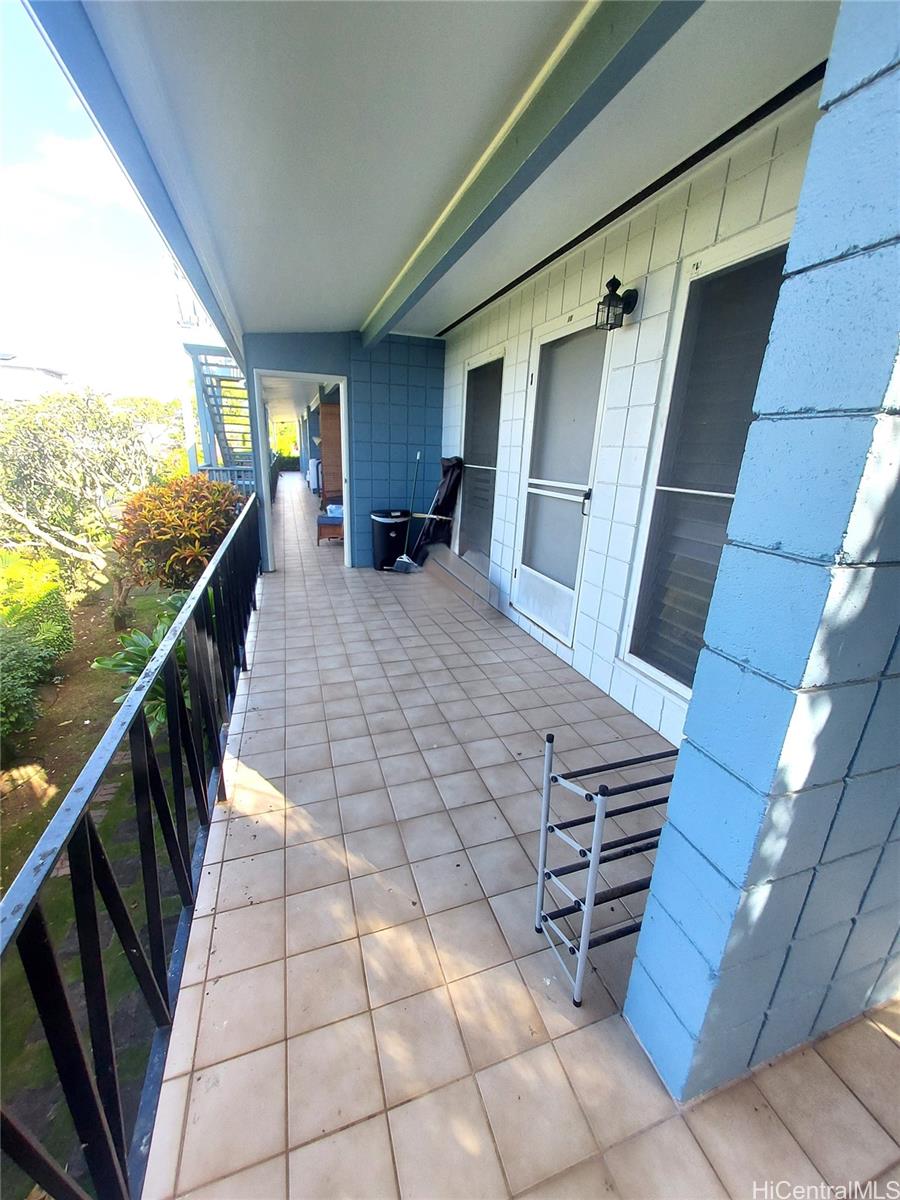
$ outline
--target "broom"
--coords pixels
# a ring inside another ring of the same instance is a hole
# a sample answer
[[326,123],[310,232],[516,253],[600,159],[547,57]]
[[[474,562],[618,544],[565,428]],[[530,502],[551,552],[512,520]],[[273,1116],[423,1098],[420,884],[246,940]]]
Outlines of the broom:
[[[392,569],[396,572],[407,574],[417,572],[421,569],[407,553],[412,516],[411,514],[406,531],[403,554],[396,560]],[[421,450],[416,454],[416,462],[410,504],[409,508],[412,515],[416,490]]]

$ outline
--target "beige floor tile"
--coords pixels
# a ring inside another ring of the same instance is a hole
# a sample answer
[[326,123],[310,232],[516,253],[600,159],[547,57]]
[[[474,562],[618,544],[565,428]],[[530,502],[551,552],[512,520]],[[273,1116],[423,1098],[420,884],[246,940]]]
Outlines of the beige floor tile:
[[289,805],[302,804],[311,804],[334,798],[337,794],[334,774],[330,767],[287,776],[285,780],[285,795]]
[[389,1119],[402,1197],[406,1200],[497,1200],[508,1194],[492,1137],[473,1080],[463,1079],[390,1111]]
[[283,751],[285,743],[284,729],[278,726],[277,728],[248,732],[241,737],[241,747],[244,755],[263,753],[271,751]]
[[396,824],[390,823],[346,834],[345,843],[349,870],[351,878],[389,869],[405,863],[407,858],[403,842]]
[[590,970],[586,972],[582,1006],[576,1009],[572,1001],[572,983],[563,971],[553,950],[548,947],[543,951],[517,959],[517,964],[552,1038],[557,1038],[582,1027],[612,1016],[618,1008],[596,973]]
[[422,753],[431,775],[435,777],[470,770],[472,765],[471,761],[462,746],[454,742],[448,745],[425,749]]
[[195,1045],[201,1005],[204,988],[201,984],[189,987],[183,987],[179,990],[171,1035],[167,1052],[164,1073],[164,1080],[188,1073],[192,1070]]
[[288,1040],[288,1133],[290,1147],[303,1144],[383,1109],[383,1099],[371,1020],[367,1012]]
[[507,961],[512,955],[486,900],[480,901],[446,910],[429,916],[429,923],[445,978],[449,982]]
[[319,888],[348,878],[343,838],[333,837],[286,848],[285,854],[286,874],[286,889],[289,894]]
[[621,1200],[727,1200],[727,1193],[683,1120],[677,1115],[617,1145],[606,1152],[605,1159]]
[[284,894],[284,851],[278,850],[225,861],[222,865],[217,903],[217,911],[224,911],[276,899]]
[[290,1155],[290,1200],[392,1200],[397,1194],[390,1140],[385,1115],[379,1114],[341,1131],[292,1151]]
[[476,770],[472,769],[442,776],[435,781],[445,805],[449,809],[480,803],[492,798]]
[[341,798],[339,802],[342,823],[345,834],[393,822],[395,818],[387,790],[382,788],[352,796]]
[[203,991],[203,1003],[199,1024],[194,1068],[199,1069],[285,1039],[284,964],[282,960],[231,974],[208,979]]
[[774,1112],[752,1080],[748,1079],[726,1088],[687,1111],[684,1116],[693,1135],[732,1197],[752,1197],[755,1185],[765,1180],[788,1180],[792,1186],[822,1186],[821,1176]]
[[419,920],[378,931],[361,938],[362,948],[371,1004],[376,1007],[437,986],[444,982],[426,920]]
[[287,1034],[293,1036],[367,1010],[368,1000],[358,939],[349,939],[287,959]]
[[444,805],[434,781],[428,779],[391,786],[389,791],[393,809],[398,821],[436,812],[443,812]]
[[461,843],[447,813],[432,813],[400,822],[400,830],[410,861],[416,861],[455,851],[461,849]]
[[480,804],[470,805],[453,810],[452,819],[464,846],[471,847],[511,837],[512,831],[495,801],[487,801]]
[[335,767],[342,767],[350,764],[368,762],[376,757],[374,744],[371,737],[367,733],[361,736],[331,741],[331,750],[332,760]]
[[381,770],[377,761],[373,759],[369,761],[335,767],[334,773],[338,796],[342,797],[384,787],[385,783]]
[[395,755],[381,760],[381,769],[385,780],[389,787],[430,778],[430,772],[420,752],[415,749],[409,753]]
[[309,804],[297,805],[287,809],[285,817],[285,846],[298,845],[313,841],[337,836],[342,833],[342,829],[337,800],[332,799]]
[[225,860],[282,849],[284,844],[284,809],[276,812],[233,819],[229,821],[224,853]]
[[400,1000],[374,1011],[373,1017],[385,1091],[388,1106],[396,1105],[469,1074],[469,1066],[455,1014],[446,988],[440,988]]
[[547,944],[542,934],[534,930],[535,901],[535,887],[531,885],[492,896],[489,902],[504,935],[515,957],[534,954]]
[[160,1092],[142,1193],[142,1200],[166,1200],[174,1194],[179,1153],[189,1086],[189,1076],[183,1075],[163,1083]]
[[178,1200],[285,1200],[287,1184],[287,1155],[281,1155],[181,1195]]
[[561,1061],[590,1120],[599,1145],[603,1149],[669,1116],[675,1111],[673,1103],[643,1051],[621,1017],[612,1016],[558,1039],[555,1043]]
[[[286,1092],[284,1043],[279,1043],[198,1071],[192,1078],[178,1188],[183,1192],[285,1152],[285,1112]],[[248,1122],[246,1104],[237,1100],[252,1097],[254,1119]]]
[[508,838],[469,848],[468,855],[484,890],[488,896],[536,883],[536,870],[516,838]]
[[355,878],[352,883],[354,901],[360,934],[374,933],[379,930],[420,918],[422,913],[411,870],[406,864],[392,869]]
[[829,1065],[894,1139],[900,1144],[900,1048],[875,1025],[862,1018],[849,1026],[827,1037],[817,1044],[816,1049]]
[[495,799],[507,796],[519,794],[527,790],[531,784],[529,777],[518,763],[514,762],[485,767],[480,769],[480,776],[490,795]]
[[350,887],[347,882],[340,882],[329,886],[289,896],[286,901],[287,953],[291,955],[355,937],[357,930]]
[[284,957],[285,905],[283,898],[219,913],[214,920],[207,974],[209,978],[241,970]]
[[797,1052],[758,1072],[753,1078],[760,1090],[827,1182],[834,1185],[852,1180],[865,1180],[877,1175],[900,1158],[900,1150],[829,1066],[812,1048]]
[[539,792],[535,790],[512,796],[499,798],[496,802],[514,833],[518,835],[534,831],[539,829],[540,821],[541,800]]
[[[324,720],[320,721],[288,725],[285,731],[286,759],[286,766],[288,761],[288,753],[293,749],[298,749],[327,742],[328,735],[327,726]],[[302,759],[292,759],[291,762],[302,762]]]
[[384,758],[417,751],[417,744],[412,734],[405,724],[394,730],[387,730],[372,735],[377,757]]
[[192,921],[181,981],[182,988],[201,983],[205,980],[214,918],[212,916],[196,918]]
[[476,1070],[522,1052],[547,1041],[548,1035],[537,1009],[514,964],[509,962],[449,984],[450,991],[470,1057]]
[[[292,747],[285,752],[285,773],[286,777],[307,775],[317,771],[328,771],[332,766],[331,746],[328,742],[322,741],[296,747]],[[299,728],[310,728],[310,726],[302,726]]]
[[205,861],[201,871],[200,879],[195,896],[194,907],[194,916],[205,916],[210,915],[215,911],[221,868],[220,862]]
[[900,1046],[900,998],[872,1010],[867,1017],[883,1031],[890,1039]]
[[464,748],[473,765],[477,768],[487,767],[512,761],[512,756],[503,741],[498,737],[489,737],[465,742]]
[[[619,1200],[612,1178],[601,1156],[597,1155],[580,1163],[520,1194],[523,1199],[532,1200]],[[692,1196],[691,1200],[701,1200]]]
[[478,1072],[477,1079],[511,1189],[515,1193],[533,1185],[596,1153],[596,1145],[552,1045],[546,1044]]
[[444,855],[414,863],[412,869],[425,913],[430,914],[482,899],[483,895],[481,887],[464,851],[460,850],[456,853]]

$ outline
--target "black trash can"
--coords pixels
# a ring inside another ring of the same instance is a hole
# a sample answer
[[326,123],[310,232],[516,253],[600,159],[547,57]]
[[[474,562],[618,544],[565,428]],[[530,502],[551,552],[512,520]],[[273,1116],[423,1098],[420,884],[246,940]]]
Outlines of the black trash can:
[[376,510],[371,512],[373,539],[373,564],[376,570],[390,569],[403,552],[411,514],[410,510]]

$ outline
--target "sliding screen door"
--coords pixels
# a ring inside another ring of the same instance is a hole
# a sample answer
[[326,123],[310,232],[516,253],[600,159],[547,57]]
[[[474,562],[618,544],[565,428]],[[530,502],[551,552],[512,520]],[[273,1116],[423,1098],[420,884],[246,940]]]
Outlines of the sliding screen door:
[[749,426],[755,393],[781,282],[786,251],[780,250],[694,281],[690,287],[632,637],[631,653],[688,688],[692,685]]
[[458,554],[484,575],[489,573],[502,384],[503,362],[502,357],[469,370],[466,385],[464,442],[463,456],[464,462],[458,529]]
[[531,437],[528,472],[520,534],[521,549],[514,584],[514,607],[566,644],[572,643],[597,430],[606,333],[591,328],[541,343],[531,398]]

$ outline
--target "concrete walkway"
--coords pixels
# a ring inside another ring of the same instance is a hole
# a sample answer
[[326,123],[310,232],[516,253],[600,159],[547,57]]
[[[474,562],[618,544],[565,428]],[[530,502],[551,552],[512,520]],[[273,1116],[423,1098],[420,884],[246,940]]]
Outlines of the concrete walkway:
[[[444,585],[437,571],[408,577],[343,569],[341,546],[315,544],[315,501],[298,475],[282,477],[277,505],[278,572],[261,581],[250,672],[241,689],[229,738],[228,805],[216,811],[151,1150],[144,1199],[264,1200],[391,1197],[458,1200],[516,1195],[629,1200],[750,1200],[756,1183],[832,1184],[898,1177],[900,1020],[885,1009],[687,1109],[674,1105],[619,1014],[635,940],[625,938],[597,951],[583,1008],[575,1010],[555,958],[532,928],[542,735],[554,729],[564,770],[663,749],[662,739],[493,609]],[[608,884],[650,873],[646,857],[609,865]],[[662,806],[621,821],[622,835],[660,824]],[[618,903],[598,911],[597,927],[631,919],[629,909]]]

